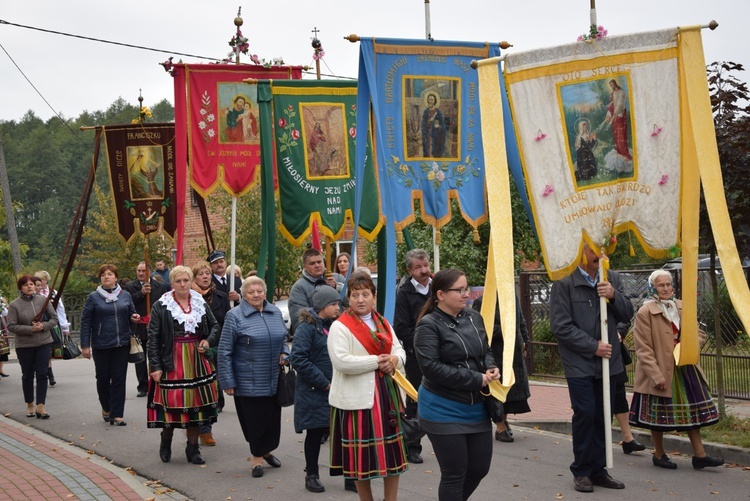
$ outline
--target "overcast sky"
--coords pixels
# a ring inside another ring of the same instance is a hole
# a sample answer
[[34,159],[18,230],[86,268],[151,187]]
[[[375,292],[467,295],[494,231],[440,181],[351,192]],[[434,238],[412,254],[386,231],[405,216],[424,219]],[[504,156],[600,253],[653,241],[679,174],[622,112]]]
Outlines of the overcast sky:
[[[157,64],[176,52],[222,59],[230,49],[227,43],[234,33],[233,19],[241,5],[244,35],[249,38],[251,52],[265,58],[283,57],[287,64],[312,65],[311,31],[317,26],[326,54],[321,72],[343,77],[357,77],[358,45],[342,39],[351,32],[361,36],[404,38],[425,38],[425,0],[269,0],[265,1],[121,0],[0,0],[0,20],[34,27],[160,49],[165,52],[153,52],[78,39],[0,24],[0,44],[51,105],[66,118],[75,118],[83,111],[105,110],[118,96],[136,105],[140,88],[148,106],[166,98],[173,102],[172,78]],[[431,29],[434,39],[496,42],[507,39],[518,51],[569,43],[588,30],[590,0],[431,0]],[[685,25],[707,24],[713,18],[721,25],[716,31],[702,31],[706,61],[727,60],[749,65],[748,32],[750,0],[599,0],[597,7],[598,22],[614,35]],[[0,120],[19,120],[29,109],[45,120],[54,114],[14,65],[6,53],[0,50]],[[207,61],[178,55],[174,59],[194,63]]]

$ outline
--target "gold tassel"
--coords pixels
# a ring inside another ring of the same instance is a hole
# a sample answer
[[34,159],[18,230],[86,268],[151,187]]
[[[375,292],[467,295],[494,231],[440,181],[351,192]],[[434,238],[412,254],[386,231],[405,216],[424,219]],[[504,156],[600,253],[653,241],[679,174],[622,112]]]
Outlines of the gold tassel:
[[629,242],[630,244],[629,250],[629,254],[631,257],[635,257],[635,251],[632,242],[632,235],[630,231],[628,231]]
[[396,235],[397,235],[397,239],[396,240],[398,245],[403,244],[403,234],[402,230],[397,230]]
[[478,244],[482,243],[481,242],[478,230],[475,227],[473,230],[473,235],[474,243],[478,245]]
[[435,244],[437,245],[441,245],[441,231],[439,228],[436,232],[435,240]]

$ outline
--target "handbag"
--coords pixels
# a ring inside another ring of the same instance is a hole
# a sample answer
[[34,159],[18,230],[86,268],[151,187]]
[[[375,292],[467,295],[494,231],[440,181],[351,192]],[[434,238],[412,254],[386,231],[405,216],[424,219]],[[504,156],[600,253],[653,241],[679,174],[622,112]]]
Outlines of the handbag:
[[62,331],[59,325],[53,327],[50,331],[52,338],[51,350],[51,354],[52,358],[57,359],[63,359],[62,340]]
[[493,423],[499,423],[504,421],[504,408],[503,403],[496,398],[490,393],[486,394],[482,393],[484,400],[484,404],[489,416]]
[[296,372],[290,365],[280,367],[276,398],[277,404],[282,407],[287,407],[293,405],[295,400]]
[[404,413],[400,413],[400,419],[401,429],[405,443],[407,444],[419,441],[426,434],[423,429],[422,429],[418,418],[407,418]]
[[129,353],[128,362],[131,363],[137,364],[145,361],[145,356],[140,339],[135,336],[130,336],[130,349]]
[[68,333],[63,333],[62,343],[63,359],[68,360],[78,358],[82,353],[79,347]]
[[0,336],[0,355],[8,355],[10,352],[10,347],[9,338],[7,334],[3,332]]

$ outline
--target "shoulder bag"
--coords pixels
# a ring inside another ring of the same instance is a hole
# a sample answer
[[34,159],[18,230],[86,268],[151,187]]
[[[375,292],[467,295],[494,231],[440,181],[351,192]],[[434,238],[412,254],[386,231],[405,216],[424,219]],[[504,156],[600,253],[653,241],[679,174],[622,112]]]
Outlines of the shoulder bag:
[[295,399],[296,371],[289,365],[287,366],[280,366],[277,393],[276,398],[278,406],[285,407],[293,405]]

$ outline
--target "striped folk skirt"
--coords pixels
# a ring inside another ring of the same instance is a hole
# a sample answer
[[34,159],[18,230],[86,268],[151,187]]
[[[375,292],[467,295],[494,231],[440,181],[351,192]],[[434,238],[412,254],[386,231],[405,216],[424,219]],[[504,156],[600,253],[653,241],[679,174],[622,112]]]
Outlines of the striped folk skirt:
[[164,372],[159,383],[149,378],[147,417],[148,426],[152,428],[186,428],[190,426],[202,426],[214,423],[217,419],[218,388],[215,369],[213,363],[209,358],[198,352],[198,336],[188,336],[175,338],[173,354],[173,370]]
[[718,412],[701,371],[694,365],[676,366],[672,382],[672,397],[664,397],[638,393],[634,393],[630,409],[629,420],[631,425],[656,431],[685,431],[715,424],[718,420]]
[[408,466],[399,417],[404,408],[396,385],[390,376],[380,377],[376,375],[374,402],[372,409],[350,410],[343,410],[331,407],[330,475],[342,475],[347,479],[366,480],[400,474],[406,471]]

